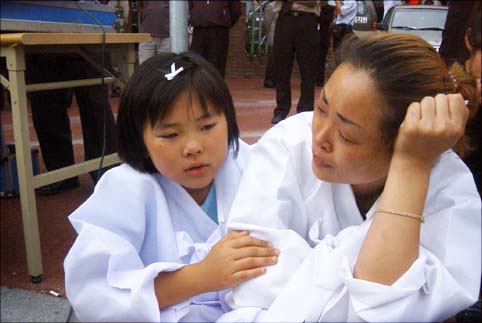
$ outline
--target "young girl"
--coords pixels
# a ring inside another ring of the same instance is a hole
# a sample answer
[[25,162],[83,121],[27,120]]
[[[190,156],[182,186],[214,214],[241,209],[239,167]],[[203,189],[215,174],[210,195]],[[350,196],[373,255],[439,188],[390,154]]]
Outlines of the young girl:
[[162,54],[147,61],[134,73],[122,95],[118,117],[119,156],[126,163],[107,172],[98,183],[92,196],[68,217],[79,235],[65,259],[66,289],[68,298],[80,321],[141,321],[145,322],[214,321],[224,311],[217,292],[264,273],[264,267],[276,262],[277,252],[265,242],[248,236],[246,232],[231,232],[210,249],[210,245],[219,239],[241,177],[248,153],[248,146],[238,139],[238,131],[232,99],[222,78],[210,64],[195,54],[177,54]]
[[228,299],[235,310],[222,316],[219,321],[311,322],[315,321],[332,322],[442,322],[478,300],[481,272],[481,202],[471,173],[458,156],[450,149],[464,135],[464,127],[469,113],[459,92],[463,90],[457,75],[449,71],[432,46],[416,36],[404,34],[379,34],[343,44],[341,50],[342,61],[323,88],[314,112],[299,114],[280,123],[261,138],[251,153],[228,223],[228,229],[249,230],[256,237],[269,240],[281,251],[278,264],[268,268],[267,274],[235,287]]

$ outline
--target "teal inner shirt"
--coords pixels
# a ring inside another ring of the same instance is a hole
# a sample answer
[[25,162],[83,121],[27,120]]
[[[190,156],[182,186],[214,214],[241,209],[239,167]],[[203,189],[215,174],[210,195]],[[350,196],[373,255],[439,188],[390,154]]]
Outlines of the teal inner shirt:
[[201,206],[202,210],[217,224],[219,224],[218,221],[217,207],[216,196],[216,191],[214,183],[211,186],[209,193],[204,202]]

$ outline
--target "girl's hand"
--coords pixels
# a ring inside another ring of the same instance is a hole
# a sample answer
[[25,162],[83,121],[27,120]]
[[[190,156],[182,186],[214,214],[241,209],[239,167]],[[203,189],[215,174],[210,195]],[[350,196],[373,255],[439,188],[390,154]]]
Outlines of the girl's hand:
[[454,146],[464,133],[469,111],[464,103],[463,97],[459,94],[439,94],[434,97],[426,97],[420,102],[411,103],[408,109],[404,120],[400,127],[394,148],[394,153],[393,157],[414,163],[415,165],[430,169],[434,161],[441,153]]
[[261,275],[266,272],[265,266],[274,265],[277,261],[279,251],[275,249],[266,241],[257,239],[249,236],[248,232],[232,231],[225,236],[217,243],[214,246],[205,259],[197,264],[204,287],[202,289],[208,291],[215,291],[230,288],[244,281]]

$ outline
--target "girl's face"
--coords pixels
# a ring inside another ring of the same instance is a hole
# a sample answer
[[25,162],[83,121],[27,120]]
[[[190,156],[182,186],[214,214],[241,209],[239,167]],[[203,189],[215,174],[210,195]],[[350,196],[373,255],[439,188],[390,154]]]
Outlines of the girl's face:
[[193,91],[191,103],[188,92],[183,92],[177,99],[170,111],[163,120],[156,123],[152,128],[149,121],[145,124],[143,135],[143,140],[152,161],[158,171],[167,178],[182,185],[197,203],[202,203],[207,195],[214,177],[226,158],[228,147],[228,138],[227,122],[224,115],[216,113],[212,106],[208,104],[208,113],[204,113],[197,95]]
[[342,64],[335,71],[325,86],[321,93],[319,101],[315,106],[312,127],[312,146],[313,154],[312,167],[315,174],[319,179],[329,182],[346,183],[352,185],[355,192],[368,192],[380,189],[384,184],[388,171],[391,155],[387,146],[380,137],[379,124],[381,115],[380,104],[371,78],[367,72],[360,70],[356,70],[348,64]]

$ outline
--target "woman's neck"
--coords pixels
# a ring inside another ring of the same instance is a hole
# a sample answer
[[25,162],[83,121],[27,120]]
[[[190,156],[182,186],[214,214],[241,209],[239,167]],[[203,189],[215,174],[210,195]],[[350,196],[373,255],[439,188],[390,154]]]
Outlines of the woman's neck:
[[369,210],[378,197],[380,196],[384,188],[385,178],[382,183],[373,185],[352,185],[352,189],[355,197],[356,203],[362,215],[365,215]]

